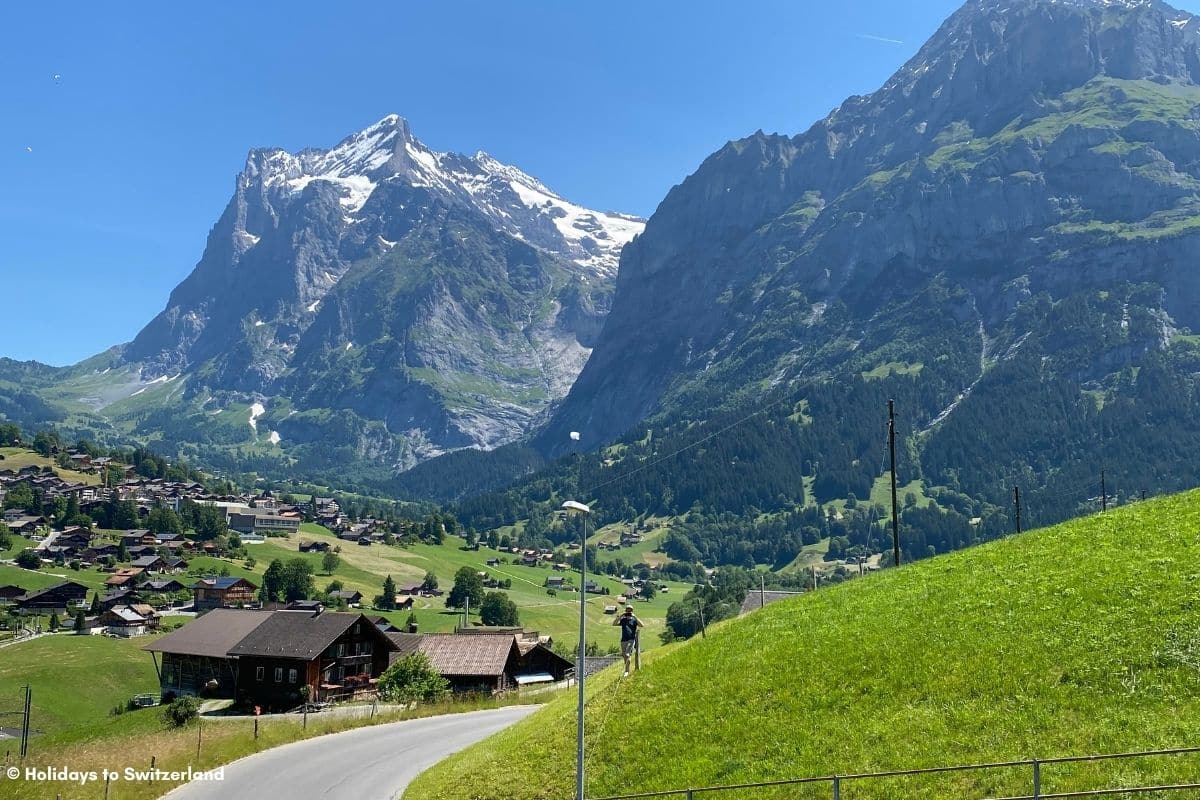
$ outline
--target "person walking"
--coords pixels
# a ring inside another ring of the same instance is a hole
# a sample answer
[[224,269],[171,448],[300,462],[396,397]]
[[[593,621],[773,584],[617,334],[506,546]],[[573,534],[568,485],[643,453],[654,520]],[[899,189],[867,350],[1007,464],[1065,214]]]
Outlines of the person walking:
[[612,624],[621,627],[621,653],[624,660],[625,669],[624,676],[630,675],[630,660],[638,641],[638,629],[645,626],[634,614],[633,607],[630,605],[625,608],[624,614],[615,618]]

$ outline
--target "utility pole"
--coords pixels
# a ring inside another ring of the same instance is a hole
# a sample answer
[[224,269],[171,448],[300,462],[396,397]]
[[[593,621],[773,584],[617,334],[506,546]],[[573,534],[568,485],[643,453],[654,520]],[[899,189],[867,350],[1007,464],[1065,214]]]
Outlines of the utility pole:
[[20,757],[22,760],[27,756],[30,731],[31,695],[31,686],[26,684],[25,689],[24,711],[22,724],[20,748]]
[[465,631],[469,626],[469,592],[465,599],[465,605],[463,619],[463,624],[462,626]]
[[1146,496],[1146,492],[1143,488],[1143,490],[1141,490],[1141,500],[1145,502]]
[[894,414],[894,400],[888,399],[888,405],[889,423],[888,430],[890,461],[890,479],[892,514],[893,552],[895,566],[899,567],[901,562],[900,544],[899,540],[896,477],[895,421]]
[[1105,480],[1105,472],[1102,468],[1101,473],[1101,509],[1102,513],[1106,512],[1107,508],[1106,483]]
[[706,629],[702,605],[699,596],[696,600],[702,635],[702,638],[706,638]]
[[765,607],[765,576],[760,575],[760,608]]
[[1022,533],[1021,507],[1019,487],[1013,487],[1014,497],[1016,530],[1017,535]]

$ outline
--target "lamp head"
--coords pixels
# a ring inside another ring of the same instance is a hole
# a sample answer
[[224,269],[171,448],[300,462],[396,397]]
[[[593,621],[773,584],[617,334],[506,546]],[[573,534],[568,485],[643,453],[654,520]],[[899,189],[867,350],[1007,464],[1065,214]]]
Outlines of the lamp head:
[[573,500],[569,500],[562,503],[561,507],[563,510],[584,513],[590,513],[590,508],[586,505]]

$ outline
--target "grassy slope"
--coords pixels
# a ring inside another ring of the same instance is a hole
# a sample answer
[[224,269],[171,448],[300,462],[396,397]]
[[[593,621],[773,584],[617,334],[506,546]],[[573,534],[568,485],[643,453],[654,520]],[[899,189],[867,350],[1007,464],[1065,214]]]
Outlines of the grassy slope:
[[59,739],[68,739],[83,729],[108,725],[109,711],[135,694],[147,692],[156,693],[158,684],[151,657],[139,649],[151,639],[122,640],[108,637],[61,634],[7,647],[0,651],[0,710],[8,711],[20,708],[24,684],[30,684],[33,692],[32,727],[43,734]]
[[44,467],[48,466],[52,467],[55,473],[64,480],[91,485],[99,485],[102,477],[98,474],[89,474],[61,468],[51,459],[24,448],[0,447],[0,453],[4,458],[0,463],[0,469],[16,471],[28,466]]
[[[594,681],[589,709],[588,794],[594,795],[848,772],[1191,745],[1200,735],[1200,492],[1193,492],[1097,515],[886,572],[776,605],[649,656],[644,670],[621,683],[614,672]],[[405,798],[562,798],[572,794],[573,701],[561,698],[536,717],[441,764],[417,780]],[[854,788],[855,797],[976,796],[1025,793],[1017,774],[965,774]],[[1107,781],[1164,779],[1200,775],[1200,758],[1046,769],[1053,790],[1092,788]]]

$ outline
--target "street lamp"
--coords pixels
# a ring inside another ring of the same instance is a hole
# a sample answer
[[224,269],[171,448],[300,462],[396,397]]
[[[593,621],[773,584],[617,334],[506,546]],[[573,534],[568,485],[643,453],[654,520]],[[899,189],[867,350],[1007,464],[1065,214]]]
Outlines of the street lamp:
[[569,500],[562,503],[561,508],[565,511],[583,514],[583,522],[581,535],[580,570],[580,606],[578,655],[576,669],[576,676],[578,687],[577,728],[577,753],[576,800],[584,800],[584,706],[585,648],[586,620],[585,616],[586,600],[586,555],[587,521],[591,511],[588,505],[575,501]]

